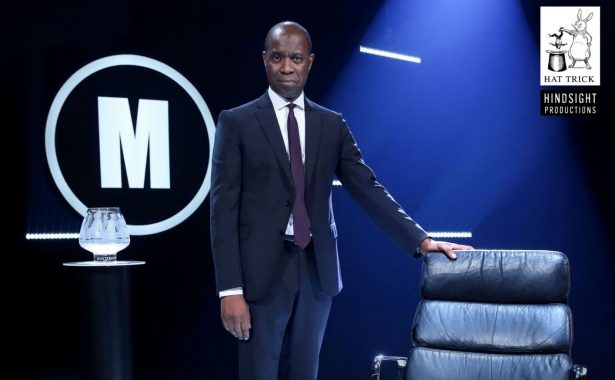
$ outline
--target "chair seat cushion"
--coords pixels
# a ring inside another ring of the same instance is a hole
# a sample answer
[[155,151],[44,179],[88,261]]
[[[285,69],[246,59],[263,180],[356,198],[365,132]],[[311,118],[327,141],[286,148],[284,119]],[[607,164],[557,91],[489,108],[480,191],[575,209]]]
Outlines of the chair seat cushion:
[[572,343],[572,328],[571,313],[569,307],[563,304],[551,304],[537,305],[482,303],[423,300],[418,306],[412,329],[412,338],[415,346],[474,351],[518,353],[568,353]]
[[488,353],[464,352],[441,350],[419,347],[410,351],[405,380],[438,380],[461,379],[486,380],[542,380],[546,379],[553,380],[569,380],[572,364],[570,357],[565,354],[523,355],[512,355]]

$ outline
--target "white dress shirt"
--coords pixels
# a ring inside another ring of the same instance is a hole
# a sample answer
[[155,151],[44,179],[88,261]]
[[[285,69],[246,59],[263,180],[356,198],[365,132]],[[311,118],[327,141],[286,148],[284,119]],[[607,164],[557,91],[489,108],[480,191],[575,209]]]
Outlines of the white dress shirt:
[[[276,93],[269,86],[268,94],[273,106],[288,156],[289,153],[288,134],[288,115],[290,102]],[[295,104],[294,113],[298,125],[303,164],[305,162],[305,99],[303,91],[292,103]],[[239,287],[218,292],[220,297],[243,294],[243,289]],[[294,235],[293,224],[293,217],[291,213],[285,232],[288,235]]]

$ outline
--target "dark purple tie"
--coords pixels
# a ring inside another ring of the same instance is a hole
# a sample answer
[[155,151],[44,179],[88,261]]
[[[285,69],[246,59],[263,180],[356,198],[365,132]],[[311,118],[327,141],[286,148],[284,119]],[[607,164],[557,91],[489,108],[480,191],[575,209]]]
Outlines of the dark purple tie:
[[289,109],[288,124],[287,122],[288,131],[289,151],[291,170],[294,185],[293,214],[293,220],[294,238],[295,244],[304,249],[310,242],[310,225],[305,202],[304,193],[305,186],[304,169],[302,158],[301,146],[297,120],[294,115],[294,110],[295,104],[288,104]]

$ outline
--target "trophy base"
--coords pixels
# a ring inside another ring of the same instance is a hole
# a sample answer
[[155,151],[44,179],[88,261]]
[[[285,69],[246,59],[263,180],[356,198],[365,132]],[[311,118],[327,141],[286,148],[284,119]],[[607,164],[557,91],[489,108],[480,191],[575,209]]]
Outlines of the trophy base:
[[72,267],[100,267],[123,266],[130,266],[141,265],[145,264],[145,261],[123,260],[117,261],[89,261],[73,262],[69,262],[63,263],[63,266]]

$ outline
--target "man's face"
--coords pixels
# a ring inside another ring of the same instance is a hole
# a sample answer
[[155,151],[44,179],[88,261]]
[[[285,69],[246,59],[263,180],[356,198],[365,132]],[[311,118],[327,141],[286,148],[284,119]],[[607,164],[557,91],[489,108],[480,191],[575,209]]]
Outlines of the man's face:
[[262,55],[270,87],[278,94],[287,100],[291,101],[297,98],[303,90],[306,83],[310,69],[314,59],[314,55],[310,53],[307,41],[304,34],[300,30],[295,31],[291,29],[279,30],[273,34],[269,41],[266,51],[263,51]]

